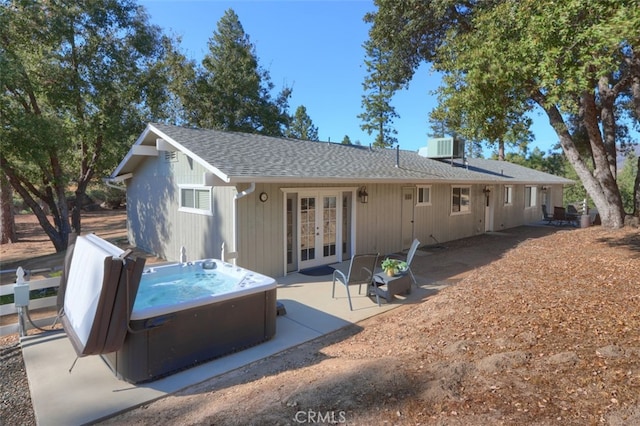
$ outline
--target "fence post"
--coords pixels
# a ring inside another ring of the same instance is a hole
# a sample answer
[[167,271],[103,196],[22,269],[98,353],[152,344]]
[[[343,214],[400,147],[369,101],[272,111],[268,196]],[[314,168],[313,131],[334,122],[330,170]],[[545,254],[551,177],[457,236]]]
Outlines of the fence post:
[[16,282],[14,285],[14,301],[18,314],[19,337],[23,337],[27,335],[27,330],[25,322],[25,309],[28,309],[30,294],[30,290],[28,281],[25,281],[25,272],[22,267],[18,267],[16,273]]

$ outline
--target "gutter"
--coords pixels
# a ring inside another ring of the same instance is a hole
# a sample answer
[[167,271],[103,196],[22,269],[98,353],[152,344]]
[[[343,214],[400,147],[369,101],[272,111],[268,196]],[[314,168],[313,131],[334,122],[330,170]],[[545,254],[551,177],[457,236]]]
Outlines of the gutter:
[[125,187],[121,185],[116,185],[116,183],[119,183],[131,177],[133,175],[130,173],[124,175],[113,178],[111,177],[102,178],[103,183],[107,186],[111,188],[117,189],[122,191],[126,191],[126,187]]

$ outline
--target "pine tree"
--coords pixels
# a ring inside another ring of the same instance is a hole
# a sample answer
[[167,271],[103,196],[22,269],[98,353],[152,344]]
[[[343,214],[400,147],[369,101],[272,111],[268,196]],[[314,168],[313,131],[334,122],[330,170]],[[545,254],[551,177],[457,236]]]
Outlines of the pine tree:
[[368,74],[364,81],[363,86],[366,94],[362,96],[362,106],[365,111],[358,116],[363,122],[360,127],[370,135],[376,133],[374,146],[383,147],[391,147],[398,139],[392,135],[397,135],[397,131],[392,127],[393,119],[399,117],[394,108],[390,103],[394,93],[400,87],[387,76],[388,56],[370,40],[364,43],[367,58],[365,62]]
[[254,46],[245,32],[236,13],[230,8],[219,21],[217,27],[208,43],[209,51],[203,60],[202,67],[199,71],[196,84],[196,103],[188,106],[187,119],[191,124],[199,127],[253,133],[258,133],[275,136],[282,136],[289,120],[287,112],[291,90],[285,87],[274,100],[271,95],[274,86],[267,71],[260,67]]
[[318,141],[318,129],[313,123],[311,119],[308,115],[305,107],[301,104],[296,110],[295,114],[292,118],[285,132],[285,136],[297,139],[314,141]]

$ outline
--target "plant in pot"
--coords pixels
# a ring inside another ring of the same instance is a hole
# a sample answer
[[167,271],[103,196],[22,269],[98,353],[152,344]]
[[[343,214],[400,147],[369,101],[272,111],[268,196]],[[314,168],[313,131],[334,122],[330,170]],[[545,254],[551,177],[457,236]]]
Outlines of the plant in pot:
[[397,259],[387,258],[381,264],[382,268],[388,276],[394,276],[401,272],[407,270],[407,262]]

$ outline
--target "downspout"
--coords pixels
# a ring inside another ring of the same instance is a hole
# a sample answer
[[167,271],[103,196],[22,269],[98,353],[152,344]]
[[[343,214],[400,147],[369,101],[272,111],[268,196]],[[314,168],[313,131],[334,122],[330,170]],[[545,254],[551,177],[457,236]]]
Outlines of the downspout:
[[234,196],[235,201],[241,198],[254,192],[255,190],[255,182],[252,182],[249,187],[245,190],[239,193],[235,193],[237,194]]
[[232,224],[233,233],[232,237],[234,248],[233,250],[236,254],[236,258],[234,258],[234,263],[235,265],[238,251],[238,243],[237,206],[237,201],[242,198],[254,192],[256,186],[255,182],[251,182],[249,187],[243,191],[235,194],[234,196],[233,211],[232,218],[233,216],[233,226]]

